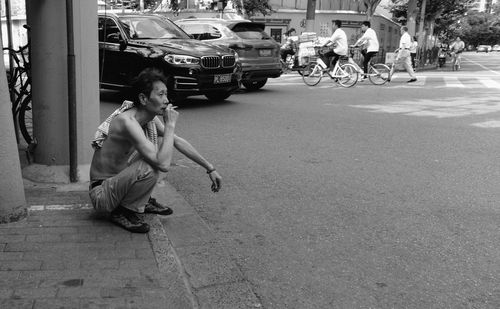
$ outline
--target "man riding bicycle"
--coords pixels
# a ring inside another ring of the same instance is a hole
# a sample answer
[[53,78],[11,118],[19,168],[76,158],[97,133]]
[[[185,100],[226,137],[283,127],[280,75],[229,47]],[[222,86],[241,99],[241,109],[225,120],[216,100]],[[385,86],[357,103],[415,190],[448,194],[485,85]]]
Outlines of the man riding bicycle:
[[322,60],[323,60],[327,66],[330,64],[330,59],[332,59],[330,69],[334,68],[340,56],[346,56],[348,49],[347,41],[347,37],[344,31],[340,29],[342,24],[340,20],[334,20],[332,27],[333,33],[331,37],[323,45],[323,47],[332,45],[334,49],[320,55]]
[[363,63],[364,76],[363,74],[362,81],[363,81],[368,73],[368,65],[373,57],[378,53],[379,48],[379,44],[376,32],[371,28],[371,23],[368,21],[364,21],[362,24],[361,29],[364,33],[362,37],[359,38],[354,45],[355,47],[361,45],[365,45],[365,49],[361,50],[364,58]]
[[460,55],[463,51],[465,48],[465,43],[459,38],[461,37],[457,37],[455,41],[451,44],[450,48],[450,52],[452,57],[452,60],[453,70],[458,70],[460,67]]

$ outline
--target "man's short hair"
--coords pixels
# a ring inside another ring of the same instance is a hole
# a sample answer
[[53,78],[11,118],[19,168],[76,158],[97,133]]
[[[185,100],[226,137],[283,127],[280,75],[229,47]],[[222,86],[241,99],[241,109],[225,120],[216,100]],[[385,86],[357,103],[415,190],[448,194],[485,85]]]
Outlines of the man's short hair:
[[403,26],[400,28],[406,32],[408,32],[408,27],[407,26]]
[[134,80],[132,84],[132,88],[131,95],[133,99],[134,97],[134,102],[137,103],[138,97],[141,93],[149,97],[153,89],[153,84],[158,81],[163,82],[168,88],[168,80],[160,69],[156,68],[146,68],[138,74],[138,75]]
[[368,27],[369,29],[371,27],[371,23],[368,21],[363,21],[362,24],[363,25]]
[[339,28],[342,26],[342,22],[339,20],[334,20],[333,23],[334,24]]

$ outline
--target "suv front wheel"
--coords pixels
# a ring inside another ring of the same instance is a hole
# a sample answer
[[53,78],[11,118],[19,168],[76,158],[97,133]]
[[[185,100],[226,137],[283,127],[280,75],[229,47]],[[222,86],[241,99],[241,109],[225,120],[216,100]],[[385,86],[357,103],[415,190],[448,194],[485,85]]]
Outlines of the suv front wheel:
[[242,81],[243,86],[248,90],[251,91],[257,90],[263,87],[267,82],[267,77],[266,79],[253,81]]

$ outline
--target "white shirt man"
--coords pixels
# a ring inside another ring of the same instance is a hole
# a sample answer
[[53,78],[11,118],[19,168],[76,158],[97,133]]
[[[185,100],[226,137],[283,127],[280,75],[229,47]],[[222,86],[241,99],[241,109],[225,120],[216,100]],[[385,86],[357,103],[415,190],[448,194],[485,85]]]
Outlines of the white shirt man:
[[[417,79],[412,68],[411,63],[410,50],[412,43],[411,37],[408,33],[408,28],[405,26],[401,26],[401,33],[402,35],[400,39],[399,51],[396,57],[396,62],[401,62],[404,67],[410,76],[412,78],[407,83],[415,82],[417,81]],[[394,65],[391,69],[390,76],[392,76],[394,69]]]
[[368,65],[371,60],[378,52],[379,48],[379,44],[376,32],[371,28],[371,23],[368,21],[363,21],[361,28],[364,32],[363,36],[356,41],[355,46],[362,45],[366,45],[366,52],[364,49],[362,52],[364,58],[363,63],[363,70],[365,75],[362,79],[366,78],[366,74],[368,73]]
[[323,46],[331,45],[332,44],[334,48],[333,50],[323,54],[322,59],[327,65],[331,62],[329,60],[332,56],[331,64],[331,68],[334,68],[340,56],[346,56],[348,51],[347,38],[345,32],[341,29],[341,21],[336,19],[333,23],[332,30],[334,31],[331,37],[327,40]]

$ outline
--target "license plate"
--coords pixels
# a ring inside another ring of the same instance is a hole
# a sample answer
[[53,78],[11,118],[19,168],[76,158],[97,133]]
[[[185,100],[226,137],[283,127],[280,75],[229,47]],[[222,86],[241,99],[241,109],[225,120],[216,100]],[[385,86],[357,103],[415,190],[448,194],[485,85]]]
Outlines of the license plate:
[[231,82],[231,74],[221,74],[219,75],[214,75],[214,84],[218,84],[229,83]]
[[269,56],[271,56],[272,52],[272,50],[270,49],[260,49],[259,51],[259,55],[264,57]]

